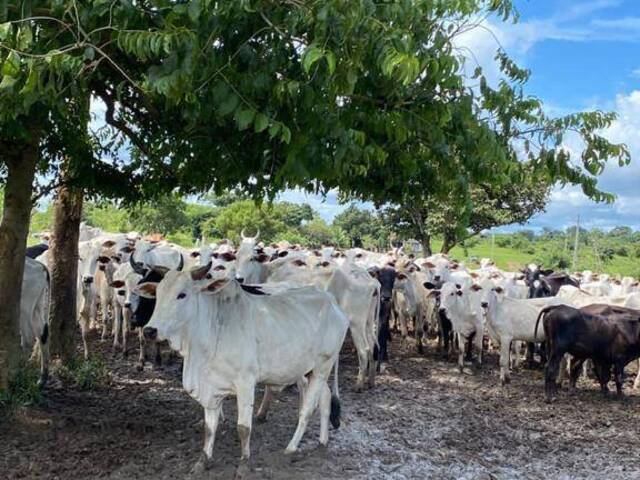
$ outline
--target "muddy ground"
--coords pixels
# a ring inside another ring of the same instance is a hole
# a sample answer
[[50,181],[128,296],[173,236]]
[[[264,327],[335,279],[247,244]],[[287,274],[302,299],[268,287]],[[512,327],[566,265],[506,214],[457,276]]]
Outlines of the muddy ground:
[[[499,387],[497,375],[497,356],[489,354],[481,371],[459,374],[452,363],[441,360],[431,343],[425,356],[403,348],[393,341],[391,363],[377,379],[376,388],[359,394],[354,391],[355,359],[348,345],[341,358],[341,388],[343,422],[340,430],[331,430],[329,448],[318,446],[319,425],[317,417],[307,431],[299,453],[289,458],[282,453],[296,426],[298,396],[294,389],[282,393],[265,424],[254,423],[251,463],[239,471],[244,479],[420,479],[640,479],[640,394],[631,390],[631,374],[627,380],[625,400],[603,399],[591,380],[581,380],[575,394],[563,389],[557,402],[548,406],[542,400],[542,371],[522,370],[514,372],[511,385]],[[40,406],[21,409],[12,420],[0,423],[0,478],[57,479],[190,479],[189,472],[199,455],[203,439],[203,416],[201,408],[180,387],[180,360],[159,368],[148,367],[142,372],[135,371],[135,349],[129,359],[112,358],[109,347],[92,338],[92,351],[107,363],[110,373],[109,385],[87,392],[66,389],[53,379]],[[230,398],[224,406],[225,421],[220,426],[214,448],[215,461],[212,469],[199,478],[230,479],[236,476],[240,453],[234,401]]]

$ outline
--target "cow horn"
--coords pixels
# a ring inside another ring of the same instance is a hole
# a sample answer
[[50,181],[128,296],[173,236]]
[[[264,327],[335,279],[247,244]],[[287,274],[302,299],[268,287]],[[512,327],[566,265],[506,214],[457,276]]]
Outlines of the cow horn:
[[206,275],[211,268],[212,267],[212,263],[210,260],[207,265],[200,267],[197,268],[190,271],[191,274],[191,278],[195,281],[201,280],[205,278]]
[[244,242],[245,241],[252,241],[256,242],[259,237],[260,233],[259,227],[255,236],[253,237],[249,237],[245,236],[245,230],[244,227],[241,231],[241,236]]
[[146,270],[141,262],[136,262],[134,259],[134,255],[132,254],[129,259],[129,262],[134,272],[141,275],[145,275],[146,271]]
[[164,266],[154,266],[152,270],[161,276],[164,277],[166,274],[170,269]]
[[184,258],[181,252],[180,254],[180,262],[177,268],[177,271],[182,271],[183,267],[184,267]]

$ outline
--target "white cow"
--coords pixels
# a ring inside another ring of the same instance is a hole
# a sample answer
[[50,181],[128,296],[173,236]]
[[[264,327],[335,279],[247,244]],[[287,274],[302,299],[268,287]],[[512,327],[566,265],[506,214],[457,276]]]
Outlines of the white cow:
[[20,322],[21,347],[25,353],[29,354],[34,350],[34,346],[37,342],[40,358],[40,374],[39,385],[44,385],[48,375],[49,347],[49,328],[48,324],[49,312],[49,272],[43,264],[30,258],[25,258],[25,263],[21,294],[19,324]]
[[538,332],[538,337],[534,335],[535,324],[539,313],[542,308],[553,305],[566,304],[567,302],[561,298],[553,297],[530,299],[515,299],[507,297],[505,290],[501,287],[482,288],[482,306],[485,310],[487,325],[487,329],[492,341],[500,345],[500,379],[503,384],[510,382],[509,363],[511,342],[515,340],[527,342],[539,342],[544,340],[544,332]]
[[481,365],[482,359],[483,336],[484,330],[483,323],[483,314],[480,295],[476,294],[482,288],[476,284],[467,283],[457,284],[446,282],[439,291],[440,301],[440,313],[446,315],[452,325],[452,329],[459,337],[458,368],[462,373],[466,344],[474,337],[477,353],[477,364]]
[[[320,409],[320,442],[325,446],[328,441],[328,424],[331,417],[333,425],[338,426],[337,409],[337,360],[349,323],[331,295],[313,286],[299,287],[288,284],[245,286],[234,280],[205,281],[207,266],[191,272],[167,272],[165,279],[157,285],[157,304],[150,322],[144,331],[148,338],[167,339],[184,357],[183,386],[205,409],[205,430],[204,457],[196,466],[197,471],[205,468],[213,453],[213,446],[223,400],[227,395],[236,395],[238,406],[238,429],[244,461],[250,457],[250,439],[256,383],[276,387],[297,383],[303,376],[310,375],[300,411],[297,428],[285,452],[295,452],[312,414],[319,403]],[[334,365],[336,369],[333,399],[327,381]]]

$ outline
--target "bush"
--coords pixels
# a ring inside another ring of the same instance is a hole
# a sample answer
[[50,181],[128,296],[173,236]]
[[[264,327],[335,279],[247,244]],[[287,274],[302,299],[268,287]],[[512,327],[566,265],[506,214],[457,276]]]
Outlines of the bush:
[[616,255],[623,257],[628,257],[629,255],[629,251],[627,247],[625,246],[619,246],[621,247],[617,247],[615,250]]
[[33,365],[25,362],[18,370],[17,374],[11,383],[8,389],[4,391],[0,391],[0,415],[10,415],[17,408],[22,406],[39,404],[42,400],[42,393],[41,389],[38,385],[39,375],[38,369]]
[[70,385],[81,390],[92,390],[100,386],[105,384],[108,378],[107,366],[99,359],[92,356],[88,361],[77,357],[67,365],[57,367],[56,374],[62,382]]

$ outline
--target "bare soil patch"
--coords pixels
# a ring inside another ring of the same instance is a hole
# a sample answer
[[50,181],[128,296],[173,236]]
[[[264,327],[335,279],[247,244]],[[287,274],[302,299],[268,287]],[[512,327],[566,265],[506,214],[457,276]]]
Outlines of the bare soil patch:
[[[519,370],[513,373],[511,385],[499,387],[496,355],[489,354],[481,371],[458,373],[453,363],[442,360],[431,343],[423,357],[392,342],[391,362],[377,379],[377,387],[359,394],[353,390],[357,362],[348,345],[341,356],[341,393],[343,420],[340,430],[331,430],[328,449],[318,445],[319,422],[317,417],[305,434],[299,454],[289,457],[282,453],[296,426],[298,397],[294,387],[281,394],[266,423],[253,423],[251,463],[238,469],[240,450],[236,429],[235,399],[229,399],[224,406],[225,421],[220,425],[214,448],[215,461],[212,469],[199,478],[231,479],[237,476],[248,479],[530,479],[640,479],[640,414],[640,395],[630,389],[635,366],[629,366],[624,400],[602,397],[593,381],[582,378],[575,393],[563,389],[556,404],[544,404],[542,371]],[[0,425],[0,479],[190,479],[189,471],[198,458],[203,443],[203,416],[201,407],[181,389],[181,360],[156,368],[147,367],[142,373],[135,370],[135,350],[128,359],[112,358],[109,345],[99,343],[94,334],[90,348],[107,363],[111,374],[110,385],[88,392],[65,389],[54,381],[47,389],[42,406],[23,408],[13,419]]]

